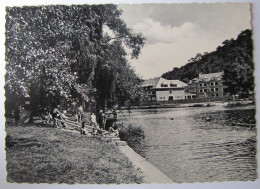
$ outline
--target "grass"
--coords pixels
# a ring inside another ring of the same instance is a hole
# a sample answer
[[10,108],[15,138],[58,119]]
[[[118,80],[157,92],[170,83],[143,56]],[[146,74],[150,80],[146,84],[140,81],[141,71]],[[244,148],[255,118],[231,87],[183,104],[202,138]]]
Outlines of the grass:
[[7,178],[7,182],[28,183],[65,183],[72,184],[77,183],[100,184],[140,183],[143,183],[143,177],[140,170],[136,170],[132,164],[121,152],[114,144],[101,141],[97,138],[87,137],[78,133],[71,132],[60,129],[41,127],[33,125],[24,127],[20,126],[16,127],[12,126],[7,126],[6,129],[7,134],[6,141]]

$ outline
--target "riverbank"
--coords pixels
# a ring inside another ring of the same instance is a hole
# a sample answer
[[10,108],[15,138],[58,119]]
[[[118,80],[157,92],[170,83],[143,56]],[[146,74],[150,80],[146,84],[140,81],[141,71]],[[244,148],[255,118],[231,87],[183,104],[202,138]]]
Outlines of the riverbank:
[[120,149],[116,148],[114,144],[101,141],[98,138],[88,137],[81,135],[77,132],[72,132],[61,129],[32,125],[22,127],[6,126],[7,137],[6,139],[7,181],[13,183],[64,183],[73,184],[77,183],[86,184],[109,184],[132,183],[143,183],[143,175],[141,170],[136,169],[130,160],[122,153]]
[[[148,105],[132,106],[130,110],[135,109],[149,109],[168,108],[176,108],[195,107],[199,107],[218,106],[241,106],[252,105],[254,102],[251,100],[242,100],[240,101],[229,101],[231,102],[223,101],[204,102],[192,103],[190,102],[182,103],[166,102],[168,101],[162,102],[158,102],[155,104]],[[119,109],[124,110],[128,110],[129,112],[129,108],[127,107],[122,107]]]

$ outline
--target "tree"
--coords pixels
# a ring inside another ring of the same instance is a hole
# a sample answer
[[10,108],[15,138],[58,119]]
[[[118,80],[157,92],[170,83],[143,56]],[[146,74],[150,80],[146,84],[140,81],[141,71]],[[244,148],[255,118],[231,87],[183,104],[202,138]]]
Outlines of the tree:
[[[119,52],[115,49],[123,49],[122,42],[130,49],[132,58],[137,58],[144,43],[144,37],[140,34],[133,33],[120,18],[121,12],[116,5],[84,5],[62,6],[58,6],[20,7],[7,7],[6,12],[6,65],[7,73],[5,77],[6,81],[5,87],[6,91],[6,106],[7,110],[11,109],[15,106],[22,104],[26,97],[30,97],[32,102],[33,110],[38,111],[45,109],[50,105],[50,108],[59,103],[59,98],[62,97],[73,101],[74,98],[80,98],[87,101],[97,94],[102,94],[105,98],[105,104],[115,91],[115,87],[111,87],[116,82],[114,69],[119,65],[126,66],[124,58],[127,54],[122,51]],[[109,84],[106,89],[110,89],[109,93],[103,89],[102,83],[98,88],[97,81],[102,81],[101,76],[102,74],[108,77],[104,80]],[[114,36],[110,37],[103,32],[105,26],[113,31]],[[120,69],[117,73],[121,73]]]
[[[17,103],[22,105],[24,97],[30,97],[33,105],[32,109],[38,111],[44,107],[46,103],[46,97],[52,95],[54,100],[58,96],[69,96],[71,86],[77,82],[79,75],[75,70],[75,64],[79,65],[84,61],[88,61],[95,52],[90,50],[95,48],[91,42],[98,40],[100,32],[92,35],[91,27],[98,28],[98,17],[94,14],[90,14],[90,10],[88,6],[79,7],[75,6],[70,7],[66,6],[43,6],[39,7],[7,7],[6,26],[6,67],[7,71],[6,78],[6,91],[19,99]],[[92,65],[90,60],[85,66],[88,70]],[[88,50],[85,50],[86,46]]]
[[[185,82],[194,78],[198,77],[198,73],[209,73],[222,72],[224,69],[224,78],[226,81],[227,86],[226,91],[232,92],[232,90],[243,92],[250,90],[253,90],[254,86],[253,69],[254,71],[253,54],[252,35],[252,31],[248,29],[241,32],[236,39],[225,40],[222,44],[222,46],[217,47],[216,51],[210,52],[211,53],[198,54],[193,58],[189,59],[187,64],[179,68],[175,68],[171,71],[165,73],[161,76],[167,79],[178,79]],[[246,80],[242,82],[235,81],[237,77],[241,77]],[[242,85],[244,86],[232,86],[232,84]],[[237,73],[241,72],[241,76]],[[231,81],[233,77],[235,80]],[[245,86],[244,82],[247,83]]]
[[240,93],[244,93],[248,95],[249,91],[252,91],[254,88],[254,81],[253,70],[249,65],[245,64],[240,64],[236,62],[237,63],[230,64],[224,69],[224,73],[223,78],[224,82],[222,83],[226,86],[225,91],[233,95],[239,94]]

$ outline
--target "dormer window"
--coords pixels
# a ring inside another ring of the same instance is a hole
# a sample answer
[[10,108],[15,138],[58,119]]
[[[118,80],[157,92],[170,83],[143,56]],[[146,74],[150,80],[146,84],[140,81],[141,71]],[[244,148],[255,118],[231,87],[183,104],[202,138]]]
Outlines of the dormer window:
[[171,87],[177,87],[177,84],[175,84],[171,83],[170,86]]
[[161,83],[161,87],[168,87],[168,84],[165,84]]

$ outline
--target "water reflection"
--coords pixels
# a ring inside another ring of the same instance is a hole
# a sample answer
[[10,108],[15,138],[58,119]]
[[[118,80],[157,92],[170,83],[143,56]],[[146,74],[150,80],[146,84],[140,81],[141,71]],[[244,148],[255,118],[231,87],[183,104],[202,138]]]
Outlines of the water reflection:
[[[238,107],[228,109],[222,106],[218,107],[192,108],[141,110],[133,110],[130,116],[124,114],[120,119],[126,124],[141,126],[145,133],[145,138],[138,140],[140,142],[134,142],[128,141],[129,145],[171,178],[174,182],[204,182],[208,181],[253,180],[256,178],[256,151],[255,147],[256,143],[255,112],[254,107]],[[210,117],[210,122],[205,119]]]

